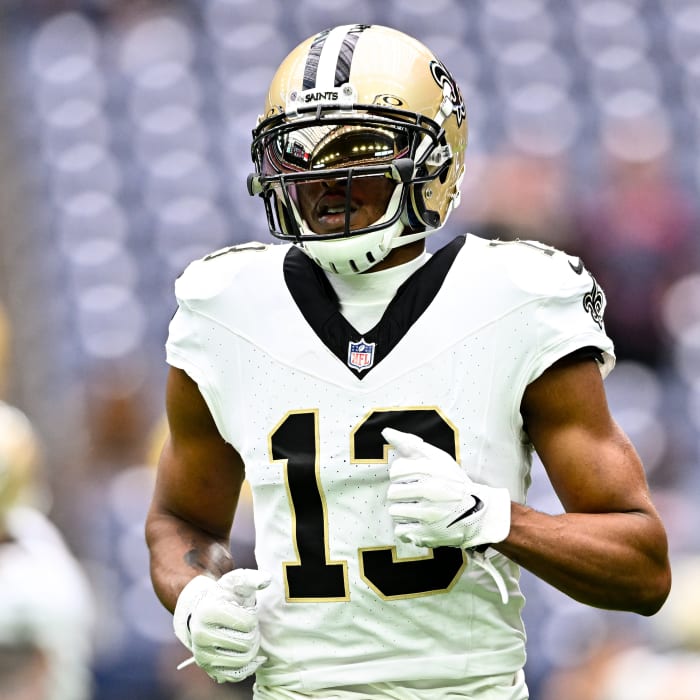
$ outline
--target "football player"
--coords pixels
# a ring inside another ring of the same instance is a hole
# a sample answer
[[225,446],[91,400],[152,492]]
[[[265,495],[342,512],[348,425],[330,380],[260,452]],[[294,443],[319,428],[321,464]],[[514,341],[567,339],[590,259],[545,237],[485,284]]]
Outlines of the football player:
[[[461,92],[447,69],[429,49],[403,33],[381,26],[353,25],[322,31],[294,49],[275,74],[263,112],[253,134],[249,192],[262,198],[275,245],[253,243],[220,250],[192,263],[176,283],[178,306],[167,337],[169,437],[163,450],[147,526],[153,584],[162,603],[174,613],[174,631],[200,667],[220,683],[255,676],[255,698],[442,699],[523,700],[529,696],[523,674],[525,643],[518,576],[521,565],[584,604],[651,615],[661,607],[671,585],[665,531],[652,503],[639,457],[608,411],[602,379],[614,365],[614,345],[603,330],[604,293],[579,259],[534,242],[502,242],[461,235],[431,257],[424,238],[442,227],[459,201],[467,137],[467,115]],[[229,532],[244,478],[252,487],[258,569],[236,569],[229,550]],[[533,449],[539,453],[566,513],[548,516],[526,506]]]
[[42,451],[37,433],[27,416],[15,407],[0,401],[0,590],[3,596],[0,611],[0,697],[33,700],[88,700],[92,695],[92,674],[94,619],[95,610],[93,593],[87,577],[80,564],[69,550],[61,533],[44,513],[47,494],[41,476]]

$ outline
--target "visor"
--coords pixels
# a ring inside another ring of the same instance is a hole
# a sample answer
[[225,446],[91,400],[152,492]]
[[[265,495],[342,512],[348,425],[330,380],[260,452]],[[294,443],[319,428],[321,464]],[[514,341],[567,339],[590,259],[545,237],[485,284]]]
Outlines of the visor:
[[405,155],[409,147],[409,136],[406,130],[399,128],[372,128],[356,125],[319,125],[290,131],[280,134],[266,146],[264,162],[270,170],[267,174],[286,172],[311,172],[319,170],[388,163]]

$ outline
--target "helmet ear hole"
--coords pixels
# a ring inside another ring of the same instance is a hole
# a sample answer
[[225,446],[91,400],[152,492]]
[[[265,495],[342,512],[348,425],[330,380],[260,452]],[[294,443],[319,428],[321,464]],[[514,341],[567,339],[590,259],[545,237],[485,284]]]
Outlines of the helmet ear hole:
[[423,195],[423,191],[426,186],[430,187],[430,183],[413,184],[410,188],[409,197],[407,198],[406,211],[409,226],[414,232],[431,231],[438,228],[442,225],[441,217],[439,212],[433,209],[428,208]]
[[423,217],[427,225],[430,230],[437,229],[441,226],[440,213],[434,210],[425,210]]
[[407,205],[406,209],[412,230],[419,232],[424,231],[429,227],[425,217],[428,210],[426,206],[423,194],[425,183],[420,184],[415,184],[410,187],[409,197],[407,199]]

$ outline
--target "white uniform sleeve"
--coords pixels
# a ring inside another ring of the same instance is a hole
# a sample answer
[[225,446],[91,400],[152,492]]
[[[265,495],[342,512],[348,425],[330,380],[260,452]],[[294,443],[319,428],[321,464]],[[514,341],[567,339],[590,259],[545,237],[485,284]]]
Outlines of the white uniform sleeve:
[[524,366],[524,385],[531,383],[558,360],[583,348],[591,347],[599,350],[602,358],[600,369],[604,378],[612,370],[615,360],[613,343],[605,331],[603,317],[606,303],[605,294],[581,259],[539,242],[518,240],[507,242],[491,242],[490,249],[497,253],[516,294],[531,309],[527,315],[527,325],[522,329],[528,338],[528,356]]
[[207,384],[206,359],[200,338],[198,314],[190,309],[187,304],[178,299],[178,308],[169,325],[168,337],[166,343],[166,360],[170,365],[183,370],[198,384]]
[[[604,378],[612,369],[615,362],[613,342],[605,332],[603,316],[606,302],[604,292],[589,272],[584,269],[577,274],[574,269],[568,270],[562,265],[564,276],[554,275],[549,293],[543,297],[534,315],[537,328],[537,350],[534,354],[528,372],[528,383],[532,382],[556,361],[582,348],[591,347],[600,351],[603,361],[598,365]],[[563,258],[566,266],[567,257],[559,253],[558,258]]]
[[205,342],[212,322],[208,318],[202,311],[208,299],[216,296],[226,285],[226,278],[219,274],[221,265],[209,264],[204,260],[199,260],[190,264],[177,281],[175,285],[175,293],[178,305],[177,311],[171,320],[166,345],[166,360],[168,364],[184,371],[197,385],[215,420],[221,415],[217,386],[212,375],[210,351]]

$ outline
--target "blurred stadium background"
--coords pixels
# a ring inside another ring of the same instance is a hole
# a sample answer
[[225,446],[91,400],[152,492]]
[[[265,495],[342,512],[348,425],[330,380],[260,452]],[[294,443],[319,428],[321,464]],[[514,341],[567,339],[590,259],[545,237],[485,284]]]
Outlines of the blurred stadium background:
[[[665,613],[652,620],[584,609],[524,573],[530,642],[528,669],[534,700],[698,700],[700,635],[699,526],[700,348],[700,4],[697,0],[297,0],[1,0],[0,5],[0,301],[7,314],[9,373],[3,397],[27,413],[43,441],[51,501],[48,511],[90,576],[98,601],[93,690],[96,700],[250,697],[248,688],[218,688],[193,673],[172,670],[183,654],[172,642],[169,619],[151,593],[142,527],[156,453],[162,437],[163,344],[174,307],[173,282],[188,261],[224,244],[269,239],[261,204],[246,194],[250,136],[275,67],[307,35],[339,23],[384,23],[405,31],[427,43],[455,74],[466,99],[471,134],[462,205],[445,230],[428,240],[433,249],[456,233],[539,239],[580,255],[608,292],[608,329],[618,346],[619,364],[608,383],[611,405],[643,456],[655,497],[667,523],[679,582]],[[561,508],[536,472],[531,503],[554,513]],[[236,548],[243,564],[250,555],[249,512],[242,511]]]

